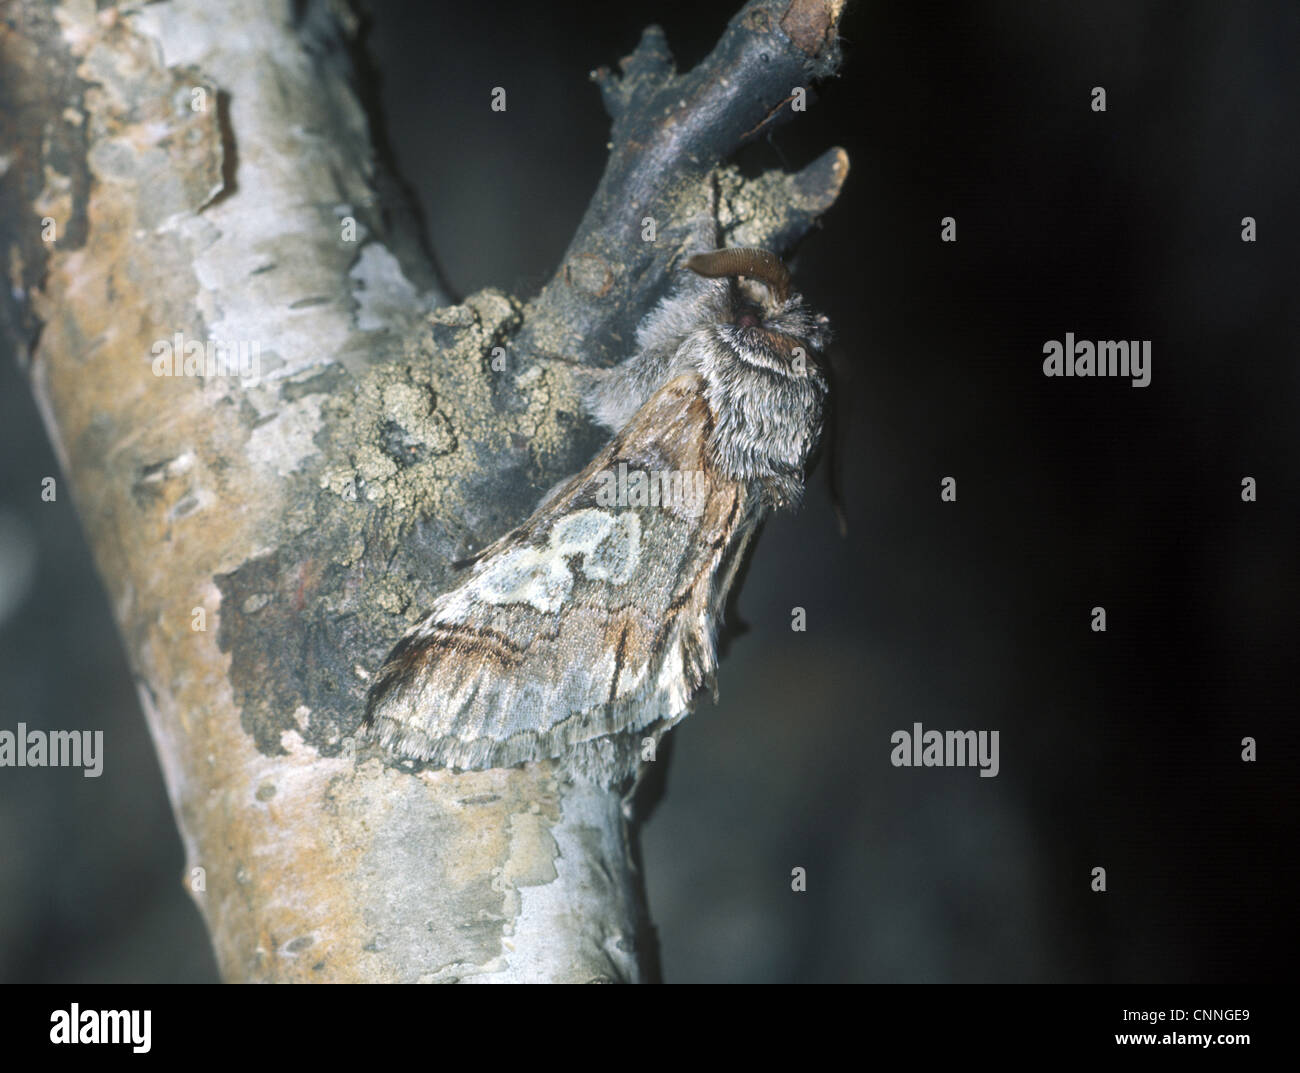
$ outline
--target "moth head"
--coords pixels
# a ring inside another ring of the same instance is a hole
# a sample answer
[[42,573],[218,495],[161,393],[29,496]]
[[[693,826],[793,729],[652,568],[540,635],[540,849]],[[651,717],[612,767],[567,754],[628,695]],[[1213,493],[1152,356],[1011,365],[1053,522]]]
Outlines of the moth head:
[[618,432],[657,390],[679,374],[690,373],[703,377],[707,401],[714,416],[710,445],[713,461],[731,479],[760,482],[768,504],[780,507],[796,502],[802,489],[803,470],[819,439],[828,384],[818,357],[829,339],[828,319],[814,313],[793,289],[789,272],[772,251],[745,247],[702,252],[687,259],[684,283],[658,304],[637,329],[637,352],[614,370],[589,372],[584,390],[588,412],[609,429]]
[[720,313],[716,323],[719,339],[733,351],[739,360],[752,363],[778,374],[808,375],[806,366],[825,345],[829,334],[827,318],[811,312],[800,294],[794,293],[790,273],[778,256],[769,250],[751,247],[733,247],[697,254],[686,260],[686,267],[703,278],[722,281]]
[[697,254],[687,260],[686,267],[704,279],[710,313],[703,329],[706,345],[686,348],[696,355],[716,419],[712,443],[715,460],[733,477],[761,481],[770,504],[781,506],[796,501],[802,488],[803,469],[819,438],[827,384],[818,356],[830,337],[827,318],[814,313],[794,290],[788,269],[772,251],[742,246]]

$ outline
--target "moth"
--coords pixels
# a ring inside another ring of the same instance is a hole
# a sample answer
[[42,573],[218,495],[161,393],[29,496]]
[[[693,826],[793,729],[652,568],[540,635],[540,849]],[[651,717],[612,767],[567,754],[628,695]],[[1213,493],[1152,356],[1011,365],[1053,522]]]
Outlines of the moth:
[[817,358],[829,336],[828,319],[810,311],[778,256],[763,248],[726,248],[690,256],[682,283],[638,327],[635,353],[611,369],[585,373],[585,409],[615,435],[584,469],[551,491],[527,520],[468,560],[468,575],[443,594],[393,648],[369,691],[365,723],[391,753],[446,768],[483,769],[560,756],[587,778],[612,784],[635,770],[635,744],[648,735],[657,737],[688,714],[699,691],[716,687],[716,635],[725,599],[756,527],[767,512],[796,505],[803,491],[804,470],[821,434],[828,384]]

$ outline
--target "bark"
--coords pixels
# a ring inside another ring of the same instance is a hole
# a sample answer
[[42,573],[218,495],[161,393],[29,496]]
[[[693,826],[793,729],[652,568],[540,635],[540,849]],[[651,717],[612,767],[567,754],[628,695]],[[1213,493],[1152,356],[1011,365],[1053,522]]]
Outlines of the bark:
[[[848,164],[835,149],[800,172],[745,179],[722,164],[740,144],[789,116],[791,91],[835,70],[840,0],[755,0],[741,9],[706,62],[677,75],[661,32],[650,28],[619,74],[594,72],[613,120],[610,162],[556,275],[529,304],[490,288],[450,305],[394,180],[377,158],[370,119],[352,86],[349,50],[356,28],[343,6],[188,0],[98,10],[93,0],[5,5],[0,37],[0,231],[9,285],[0,299],[0,333],[27,372],[117,617],[188,856],[184,879],[205,918],[224,979],[235,981],[635,981],[654,977],[654,949],[634,854],[635,831],[618,793],[561,778],[550,763],[459,775],[390,761],[357,734],[370,672],[451,575],[449,564],[526,516],[541,491],[585,462],[600,440],[581,413],[571,374],[575,363],[610,363],[626,356],[637,321],[663,292],[703,214],[714,215],[726,243],[788,248],[836,198]],[[156,375],[157,356],[178,341],[258,346],[261,366],[251,375]],[[642,241],[644,218],[657,221],[655,241]]]

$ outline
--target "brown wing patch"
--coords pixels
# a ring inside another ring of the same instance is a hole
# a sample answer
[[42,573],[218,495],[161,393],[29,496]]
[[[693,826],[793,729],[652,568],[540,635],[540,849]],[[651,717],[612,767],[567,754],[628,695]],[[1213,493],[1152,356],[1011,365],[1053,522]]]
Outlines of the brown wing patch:
[[[713,637],[718,567],[737,532],[756,518],[747,486],[720,477],[707,462],[713,416],[698,375],[678,377],[655,393],[598,455],[520,526],[480,553],[469,577],[438,598],[431,613],[398,644],[376,681],[369,708],[381,741],[405,755],[457,767],[493,767],[558,755],[576,744],[659,721],[672,723],[687,713],[694,692],[712,677],[716,664]],[[619,467],[697,475],[702,498],[692,505],[672,500],[652,506],[603,503],[598,492]]]

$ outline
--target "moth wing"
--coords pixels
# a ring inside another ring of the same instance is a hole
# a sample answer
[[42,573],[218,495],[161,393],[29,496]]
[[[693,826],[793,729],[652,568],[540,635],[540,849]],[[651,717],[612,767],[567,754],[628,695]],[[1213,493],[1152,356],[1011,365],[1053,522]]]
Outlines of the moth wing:
[[[475,558],[470,577],[437,599],[432,609],[395,647],[373,685],[367,714],[383,744],[399,754],[457,768],[489,768],[560,755],[575,744],[662,721],[673,723],[688,713],[694,692],[712,680],[716,667],[713,631],[720,579],[730,580],[741,540],[756,518],[757,504],[745,485],[713,472],[706,455],[713,419],[698,375],[678,377],[654,394],[589,465],[544,502],[528,520]],[[645,502],[636,489],[637,472],[660,484],[657,497],[644,484]]]

